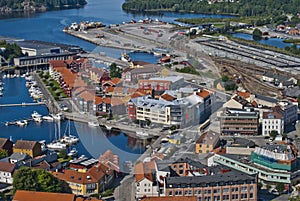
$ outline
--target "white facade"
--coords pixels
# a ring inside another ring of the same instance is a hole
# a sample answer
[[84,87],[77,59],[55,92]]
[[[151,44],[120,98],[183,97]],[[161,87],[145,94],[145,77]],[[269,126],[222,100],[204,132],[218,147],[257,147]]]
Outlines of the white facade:
[[262,122],[262,135],[265,136],[269,136],[270,132],[274,130],[278,132],[278,134],[283,134],[284,130],[284,120],[279,118],[270,118],[266,119],[263,119]]
[[13,177],[12,173],[4,171],[1,171],[0,169],[0,183],[12,184],[13,182]]
[[159,191],[158,186],[154,186],[153,183],[153,182],[146,178],[143,178],[143,179],[137,182],[136,183],[136,196],[137,198],[142,197],[157,197],[159,195]]

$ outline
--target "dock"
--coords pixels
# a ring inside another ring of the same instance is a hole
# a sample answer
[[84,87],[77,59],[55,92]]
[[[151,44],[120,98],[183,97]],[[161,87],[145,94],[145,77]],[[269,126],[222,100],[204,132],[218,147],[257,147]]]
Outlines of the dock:
[[0,107],[8,107],[23,106],[21,107],[26,106],[35,106],[39,105],[43,105],[47,104],[43,102],[31,103],[27,103],[23,102],[23,103],[8,104],[0,104]]

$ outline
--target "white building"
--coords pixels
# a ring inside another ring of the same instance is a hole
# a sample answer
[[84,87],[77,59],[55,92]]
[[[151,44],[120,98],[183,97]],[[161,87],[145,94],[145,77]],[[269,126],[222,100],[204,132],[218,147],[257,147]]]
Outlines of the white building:
[[154,161],[149,161],[151,162],[144,162],[146,163],[141,162],[135,165],[135,176],[136,182],[135,180],[136,192],[136,198],[147,197],[157,197],[159,194],[159,187],[158,187],[154,173],[156,168],[154,167],[156,166]]
[[8,162],[0,162],[0,183],[11,184],[13,183],[13,174],[16,166],[15,164],[11,164]]
[[278,134],[283,134],[284,130],[284,116],[280,113],[276,111],[271,111],[269,112],[263,112],[262,127],[262,135],[265,136],[269,136],[269,135],[273,130],[278,132]]

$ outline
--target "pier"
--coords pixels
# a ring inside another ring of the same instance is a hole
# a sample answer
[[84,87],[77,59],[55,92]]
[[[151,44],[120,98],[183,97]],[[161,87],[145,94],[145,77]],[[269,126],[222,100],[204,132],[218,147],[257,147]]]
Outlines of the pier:
[[42,102],[39,102],[35,103],[22,103],[8,104],[0,104],[0,107],[8,107],[23,106],[21,107],[26,106],[33,106],[40,105],[44,105],[47,103]]

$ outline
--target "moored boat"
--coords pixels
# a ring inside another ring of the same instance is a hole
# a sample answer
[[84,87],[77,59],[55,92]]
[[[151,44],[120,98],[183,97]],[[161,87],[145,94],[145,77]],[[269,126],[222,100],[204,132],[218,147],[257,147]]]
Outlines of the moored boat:
[[67,147],[67,145],[57,141],[55,142],[53,142],[46,145],[47,147],[48,148],[54,150],[60,150],[68,148]]
[[36,118],[40,118],[43,116],[36,111],[32,111],[34,112],[31,114],[31,116],[34,120]]
[[29,123],[25,120],[18,120],[20,121],[16,121],[16,125],[21,126],[25,126]]
[[71,157],[77,157],[78,156],[78,152],[76,148],[72,148],[72,149],[67,155]]
[[43,120],[47,121],[51,121],[49,122],[54,121],[54,118],[51,116],[48,115],[46,116],[41,117],[43,118]]

